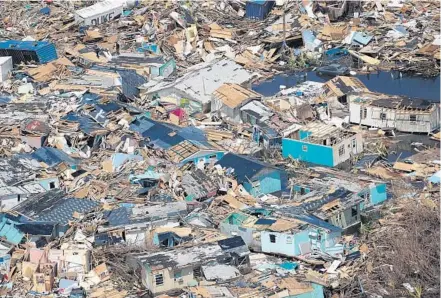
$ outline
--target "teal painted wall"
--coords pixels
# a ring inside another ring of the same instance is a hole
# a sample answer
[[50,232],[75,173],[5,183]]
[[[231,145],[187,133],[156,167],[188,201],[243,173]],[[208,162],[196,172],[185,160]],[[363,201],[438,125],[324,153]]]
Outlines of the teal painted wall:
[[[298,255],[295,251],[296,242],[294,241],[295,235],[284,233],[279,233],[267,231],[261,231],[261,244],[262,252],[266,253],[270,253],[283,255],[288,256],[293,256]],[[270,242],[270,235],[275,235],[275,243]]]
[[201,155],[196,155],[189,158],[185,159],[181,162],[181,165],[183,165],[189,162],[194,162],[192,163],[197,164],[202,157],[205,161],[205,163],[209,163],[210,161],[210,156],[215,155],[216,155],[216,161],[218,161],[223,157],[225,153],[223,152],[209,152],[209,153]]
[[300,247],[300,244],[310,242],[309,234],[310,230],[309,229],[304,231],[296,233],[294,236],[295,249],[294,251],[296,256],[302,254]]
[[387,198],[387,195],[386,184],[382,183],[384,184],[379,184],[374,187],[370,189],[370,203],[374,205],[384,202]]
[[297,295],[292,295],[285,297],[288,298],[323,298],[325,297],[323,291],[323,286],[318,284],[312,283],[311,284],[313,291],[311,292],[305,293]]
[[[37,181],[41,186],[47,190],[53,189],[57,189],[61,186],[59,186],[59,181],[57,177],[53,178],[51,178],[41,179]],[[54,187],[52,189],[50,183],[53,182]]]
[[307,131],[300,130],[299,133],[299,139],[302,140],[306,138],[312,134],[311,132]]
[[253,196],[257,196],[260,194],[268,194],[282,190],[281,189],[281,181],[280,172],[275,170],[269,173],[265,173],[260,177],[254,177],[253,181],[260,181],[260,186],[258,187],[254,187],[248,182],[243,183],[244,188]]
[[[298,160],[325,166],[332,167],[334,166],[333,155],[333,151],[332,147],[325,146],[316,144],[307,143],[297,140],[282,138],[282,154],[285,159],[290,156],[295,159],[300,159]],[[306,151],[302,150],[305,145]]]
[[297,185],[296,185],[293,187],[293,191],[297,193],[301,193],[302,191],[302,187],[305,195],[306,194],[310,192],[310,189],[309,188]]
[[[341,232],[328,233],[321,229],[313,228],[307,228],[306,230],[297,232],[295,234],[279,233],[268,231],[261,231],[261,242],[262,252],[268,253],[279,254],[289,256],[297,256],[303,254],[300,248],[300,245],[306,243],[311,243],[311,248],[321,248],[322,251],[326,251],[326,248],[334,246],[338,241],[341,236]],[[310,233],[318,233],[322,236],[319,242],[310,237]],[[276,242],[272,243],[270,240],[270,235],[276,235]]]

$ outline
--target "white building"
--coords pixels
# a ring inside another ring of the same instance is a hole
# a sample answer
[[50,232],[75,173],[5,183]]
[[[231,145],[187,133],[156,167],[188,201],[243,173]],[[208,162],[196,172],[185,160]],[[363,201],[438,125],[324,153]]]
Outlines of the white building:
[[146,90],[146,94],[152,98],[160,97],[161,100],[170,97],[175,99],[179,105],[185,105],[192,111],[205,112],[209,112],[211,109],[212,93],[225,83],[229,83],[242,84],[250,81],[252,77],[250,73],[237,63],[229,59],[224,59],[217,61],[197,64],[187,69],[187,73],[173,82],[164,81],[156,84]]
[[440,127],[440,114],[439,105],[426,100],[418,99],[412,99],[404,97],[387,95],[376,93],[363,92],[348,95],[349,100],[350,122],[371,127],[386,128],[393,128],[401,132],[420,133],[430,133]]

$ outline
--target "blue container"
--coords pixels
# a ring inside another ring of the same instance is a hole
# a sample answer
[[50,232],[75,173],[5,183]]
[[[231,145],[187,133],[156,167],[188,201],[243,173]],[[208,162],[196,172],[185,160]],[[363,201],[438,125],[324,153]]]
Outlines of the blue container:
[[256,20],[264,20],[270,12],[274,6],[275,5],[275,1],[255,0],[251,1],[247,1],[246,4],[246,18]]
[[42,64],[49,62],[58,58],[54,43],[42,41],[28,41],[8,40],[6,41],[0,41],[0,57],[11,56],[14,64],[18,64],[22,62],[29,62],[33,61]]

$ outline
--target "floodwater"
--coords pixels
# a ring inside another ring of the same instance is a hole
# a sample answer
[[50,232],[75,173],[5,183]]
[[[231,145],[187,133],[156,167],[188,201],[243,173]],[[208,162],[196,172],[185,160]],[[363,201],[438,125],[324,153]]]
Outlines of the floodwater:
[[[418,76],[408,76],[403,73],[401,74],[396,71],[391,72],[381,72],[373,74],[364,74],[356,75],[366,86],[370,91],[394,95],[402,95],[410,97],[426,99],[435,102],[440,102],[440,76],[429,78],[425,78]],[[325,82],[332,78],[328,76],[320,76],[312,71],[299,73],[287,74],[278,75],[269,80],[257,83],[253,85],[252,89],[257,92],[265,96],[271,96],[280,91],[280,85],[284,85],[288,88],[296,85],[296,84],[306,80],[318,82]]]

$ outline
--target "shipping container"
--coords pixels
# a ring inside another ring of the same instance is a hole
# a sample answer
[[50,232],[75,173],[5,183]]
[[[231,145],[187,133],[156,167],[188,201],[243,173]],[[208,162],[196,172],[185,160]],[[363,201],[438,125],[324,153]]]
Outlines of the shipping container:
[[111,1],[110,0],[106,1],[100,2],[88,7],[86,7],[75,12],[75,20],[78,24],[88,26],[93,26],[108,22],[109,21],[122,14],[123,10],[123,3],[120,1]]
[[14,65],[23,62],[36,62],[42,64],[49,62],[58,58],[54,43],[42,41],[28,41],[10,40],[5,41],[0,41],[0,57],[4,57],[11,56]]
[[246,18],[256,20],[261,20],[265,19],[275,5],[275,1],[255,0],[253,1],[247,1],[246,4]]
[[0,82],[1,82],[5,81],[8,77],[9,72],[12,71],[13,65],[12,61],[12,57],[0,57]]

